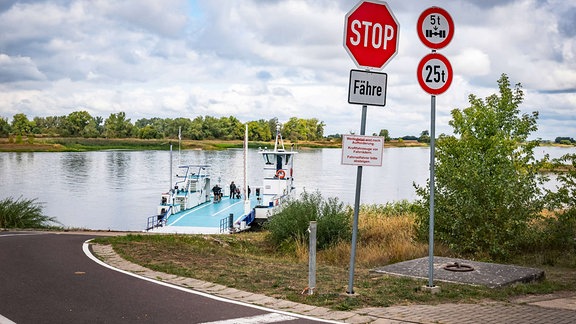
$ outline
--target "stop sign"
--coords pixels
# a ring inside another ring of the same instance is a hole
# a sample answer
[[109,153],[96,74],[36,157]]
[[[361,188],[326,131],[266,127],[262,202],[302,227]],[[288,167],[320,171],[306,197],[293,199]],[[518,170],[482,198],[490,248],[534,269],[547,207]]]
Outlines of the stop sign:
[[399,29],[399,24],[386,2],[374,0],[365,0],[360,2],[348,12],[345,18],[344,47],[359,68],[367,68],[382,69],[389,60],[396,55],[398,49]]

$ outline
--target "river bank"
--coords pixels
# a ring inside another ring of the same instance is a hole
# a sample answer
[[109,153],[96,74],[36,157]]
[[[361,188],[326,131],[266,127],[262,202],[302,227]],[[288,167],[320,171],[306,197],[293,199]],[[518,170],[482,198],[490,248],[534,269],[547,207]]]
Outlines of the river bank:
[[[19,141],[6,138],[0,138],[0,152],[77,152],[111,150],[168,150],[171,142],[177,150],[178,147],[178,139],[164,139],[160,140],[150,139],[145,140],[133,138],[116,139],[94,138],[72,138],[34,137],[25,139]],[[182,140],[179,147],[184,150],[220,150],[232,148],[241,148],[244,141],[236,140],[225,141],[221,140]],[[296,141],[298,142],[285,141],[285,145],[289,147],[293,145],[298,149],[315,148],[341,148],[341,141],[334,139],[329,140],[317,141]],[[385,143],[383,147],[425,147],[429,144],[414,141],[393,140]],[[269,142],[249,142],[249,147],[253,148],[266,147],[270,147],[275,144],[271,141]]]

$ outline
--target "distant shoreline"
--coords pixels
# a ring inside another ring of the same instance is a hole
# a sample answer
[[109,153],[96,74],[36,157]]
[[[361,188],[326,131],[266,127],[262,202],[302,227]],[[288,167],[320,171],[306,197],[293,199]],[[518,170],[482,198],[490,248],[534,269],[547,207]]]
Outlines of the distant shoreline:
[[[145,140],[133,138],[117,139],[93,138],[70,138],[58,137],[48,138],[40,137],[42,138],[25,139],[20,143],[11,143],[8,138],[0,138],[0,152],[78,152],[112,150],[169,150],[171,142],[174,149],[178,149],[178,139],[172,139],[155,140],[149,139]],[[232,148],[243,148],[243,141],[239,140],[182,140],[179,147],[183,150],[220,150]],[[293,146],[297,149],[316,148],[341,148],[341,142],[337,140],[325,140],[321,141],[299,141],[297,142],[285,141],[285,146],[288,148]],[[383,147],[428,147],[428,144],[410,140],[393,140],[385,143]],[[270,147],[275,144],[272,142],[249,142],[249,148]]]

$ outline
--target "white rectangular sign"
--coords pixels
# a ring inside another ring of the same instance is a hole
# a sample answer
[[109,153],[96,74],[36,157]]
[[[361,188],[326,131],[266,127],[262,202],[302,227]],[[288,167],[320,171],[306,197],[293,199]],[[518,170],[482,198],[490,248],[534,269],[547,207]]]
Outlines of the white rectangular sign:
[[341,164],[346,165],[369,166],[382,166],[382,162],[384,141],[384,137],[357,135],[343,135],[342,140],[342,155]]
[[351,70],[350,73],[348,102],[352,104],[357,104],[379,106],[385,106],[386,98],[387,74],[383,73],[359,70]]

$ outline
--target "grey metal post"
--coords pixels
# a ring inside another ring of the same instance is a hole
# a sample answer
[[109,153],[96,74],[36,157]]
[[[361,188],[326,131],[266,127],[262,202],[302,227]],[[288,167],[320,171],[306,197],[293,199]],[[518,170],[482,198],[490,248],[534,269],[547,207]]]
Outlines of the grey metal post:
[[[351,247],[351,252],[349,272],[349,282],[347,292],[349,294],[354,294],[353,287],[354,278],[355,258],[357,241],[358,223],[359,212],[360,202],[361,184],[362,178],[362,166],[357,166],[357,176],[355,198],[354,212],[353,227]],[[367,105],[362,105],[362,114],[360,135],[365,135],[366,121],[367,109]]]
[[434,207],[435,185],[435,120],[436,100],[436,96],[432,94],[431,99],[431,120],[430,143],[430,193],[429,226],[429,271],[428,287],[433,287],[434,265]]
[[317,221],[311,221],[309,227],[309,267],[308,290],[308,295],[312,295],[314,292],[316,284],[316,253],[317,239],[316,235],[317,231]]
[[232,213],[229,214],[228,222],[229,230],[232,230],[233,228],[233,222],[234,222],[233,220],[234,214]]

